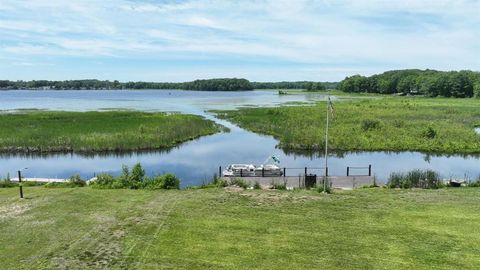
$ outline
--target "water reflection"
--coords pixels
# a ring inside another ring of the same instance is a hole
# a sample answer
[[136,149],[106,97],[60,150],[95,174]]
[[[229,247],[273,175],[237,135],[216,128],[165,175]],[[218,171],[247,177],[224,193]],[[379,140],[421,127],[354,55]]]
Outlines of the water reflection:
[[[291,175],[301,174],[304,167],[315,167],[319,168],[324,166],[324,156],[322,152],[282,150],[276,147],[278,143],[274,138],[253,133],[242,129],[224,120],[220,120],[205,111],[217,109],[233,109],[250,104],[256,106],[273,106],[290,102],[318,101],[325,98],[321,95],[292,95],[280,96],[274,91],[258,91],[227,93],[223,92],[201,92],[179,91],[166,91],[138,90],[134,91],[14,91],[0,92],[0,105],[3,110],[14,110],[22,108],[81,111],[96,110],[103,108],[117,108],[148,111],[174,111],[201,115],[229,128],[230,132],[217,134],[200,138],[169,149],[150,151],[87,153],[22,154],[0,154],[0,176],[13,175],[20,168],[29,167],[25,173],[27,177],[48,177],[63,178],[78,173],[85,178],[89,178],[101,172],[120,174],[122,164],[131,166],[140,161],[149,175],[173,172],[182,179],[182,186],[198,185],[211,178],[220,166],[224,167],[231,163],[261,163],[269,156],[273,154],[280,159],[282,167],[299,168],[286,172]],[[331,152],[329,156],[329,174],[334,175],[346,175],[346,166],[367,166],[372,163],[374,173],[380,181],[385,181],[391,172],[409,170],[415,168],[437,170],[444,177],[462,177],[466,174],[472,177],[480,176],[479,155],[446,155],[434,153],[406,152]],[[311,173],[323,174],[323,170],[315,170]]]

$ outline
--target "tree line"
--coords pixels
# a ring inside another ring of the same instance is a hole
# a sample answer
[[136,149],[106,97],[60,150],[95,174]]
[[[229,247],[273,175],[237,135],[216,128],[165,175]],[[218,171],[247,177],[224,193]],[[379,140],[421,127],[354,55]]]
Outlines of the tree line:
[[281,82],[252,82],[254,89],[303,89],[313,91],[331,89],[335,89],[339,83],[335,82],[324,82],[302,81],[297,81],[293,82],[283,81]]
[[59,81],[39,80],[25,81],[21,80],[17,81],[4,80],[0,80],[0,89],[42,89],[65,90],[86,90],[109,89],[174,89],[207,91],[231,91],[261,89],[303,89],[313,91],[329,89],[335,89],[338,83],[332,82],[314,82],[310,81],[284,82],[251,82],[245,79],[229,78],[223,78],[219,79],[211,79],[197,80],[189,82],[146,82],[140,81],[120,82],[117,80],[112,81],[106,80],[97,80],[93,79],[83,80],[71,80]]
[[418,94],[433,97],[437,96],[462,98],[467,97],[480,96],[480,72],[475,72],[466,70],[458,71],[444,71],[428,70],[408,69],[406,70],[395,70],[373,75],[369,77],[358,75],[347,77],[339,83],[338,89],[345,92],[360,92],[390,94]]
[[111,89],[181,89],[185,90],[214,91],[228,91],[249,90],[253,90],[253,86],[247,79],[227,78],[217,79],[197,80],[189,82],[141,82],[120,82],[116,80],[112,81],[106,80],[76,80],[54,81],[43,80],[21,81],[0,80],[0,89],[43,89],[66,90],[80,90]]

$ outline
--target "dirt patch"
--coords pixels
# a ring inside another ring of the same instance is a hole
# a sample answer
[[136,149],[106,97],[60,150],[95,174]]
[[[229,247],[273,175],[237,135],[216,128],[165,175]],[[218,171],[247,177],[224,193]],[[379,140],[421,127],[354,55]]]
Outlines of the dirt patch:
[[227,192],[232,192],[236,193],[238,192],[242,192],[246,189],[236,186],[228,186],[223,189]]
[[274,191],[270,192],[266,191],[254,192],[243,191],[238,193],[239,196],[243,198],[247,198],[251,200],[255,205],[259,206],[264,205],[271,205],[283,203],[294,203],[292,204],[303,203],[313,201],[325,200],[325,196],[307,195],[301,195],[286,191],[287,192],[276,192]]
[[121,240],[125,236],[125,232],[117,222],[115,218],[111,216],[99,216],[95,217],[99,222],[99,224],[91,229],[91,231],[76,241],[67,246],[60,254],[54,254],[50,262],[53,267],[57,269],[104,269],[116,264],[121,258],[122,248]]
[[14,218],[19,216],[29,210],[33,207],[33,204],[29,202],[20,202],[17,204],[12,202],[11,204],[5,206],[1,206],[0,209],[0,221],[3,220],[10,218]]

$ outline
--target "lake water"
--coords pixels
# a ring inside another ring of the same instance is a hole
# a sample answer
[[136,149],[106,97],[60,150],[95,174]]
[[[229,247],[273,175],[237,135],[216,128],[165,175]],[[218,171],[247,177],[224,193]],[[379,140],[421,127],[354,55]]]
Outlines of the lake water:
[[[274,91],[220,92],[211,92],[151,90],[93,91],[0,91],[0,109],[7,111],[25,109],[63,110],[76,111],[126,109],[148,111],[172,111],[202,115],[230,128],[230,133],[220,133],[190,141],[168,150],[94,155],[66,154],[31,155],[17,154],[8,154],[0,155],[0,176],[4,176],[8,173],[13,176],[18,169],[29,167],[24,173],[26,177],[41,177],[64,178],[77,173],[87,179],[100,172],[119,173],[122,164],[131,166],[139,161],[150,175],[168,172],[176,173],[182,180],[182,186],[198,185],[210,179],[220,166],[224,167],[231,163],[250,163],[261,164],[268,156],[275,154],[281,161],[280,167],[295,168],[286,171],[288,175],[297,175],[304,172],[303,167],[324,167],[324,157],[322,153],[288,153],[276,148],[278,142],[270,136],[259,135],[240,128],[226,121],[217,119],[205,111],[215,109],[233,109],[246,106],[273,106],[298,102],[313,102],[325,99],[323,95],[317,94],[279,95]],[[396,171],[404,171],[416,168],[437,170],[444,177],[466,177],[475,178],[480,175],[480,157],[473,155],[433,155],[416,152],[356,152],[358,153],[329,154],[329,175],[346,175],[346,166],[367,166],[371,163],[373,172],[380,181],[385,181],[390,173]],[[323,170],[311,170],[312,173],[323,174]],[[363,174],[366,170],[352,171],[352,173]]]

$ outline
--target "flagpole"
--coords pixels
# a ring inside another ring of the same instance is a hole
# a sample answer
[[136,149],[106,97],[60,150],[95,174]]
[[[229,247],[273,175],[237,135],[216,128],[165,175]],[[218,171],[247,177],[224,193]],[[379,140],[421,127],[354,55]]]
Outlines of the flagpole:
[[323,193],[327,192],[326,191],[326,184],[328,175],[328,138],[329,120],[329,106],[330,98],[331,97],[327,96],[326,109],[326,122],[325,141],[325,178],[323,182]]

